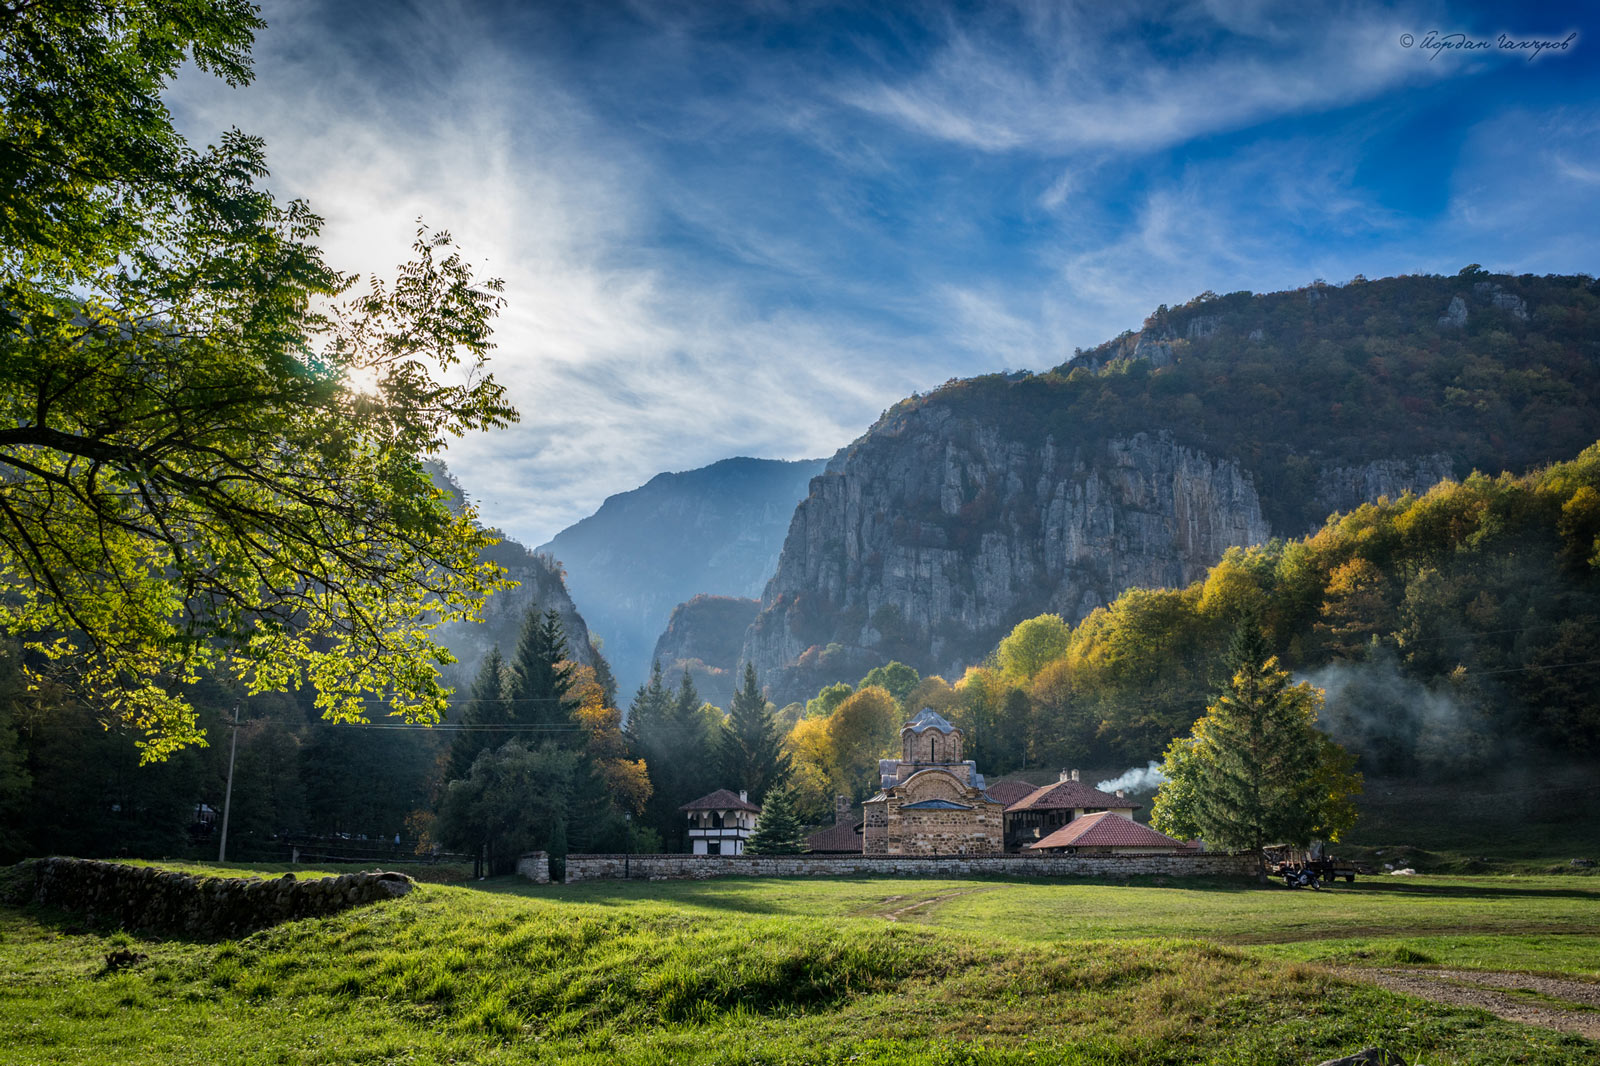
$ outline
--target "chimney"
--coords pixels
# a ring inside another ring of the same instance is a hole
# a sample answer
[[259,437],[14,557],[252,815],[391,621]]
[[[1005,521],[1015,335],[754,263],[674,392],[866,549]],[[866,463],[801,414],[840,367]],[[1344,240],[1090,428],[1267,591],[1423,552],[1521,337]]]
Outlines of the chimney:
[[1059,775],[1059,781],[1064,782],[1069,781],[1078,782],[1080,778],[1078,769],[1062,770]]
[[1116,797],[1120,799],[1126,798],[1125,790],[1119,789],[1115,791]]
[[849,820],[851,808],[850,796],[844,794],[837,794],[835,800],[835,824],[845,824]]
[[748,797],[747,790],[741,789],[739,792],[739,799],[744,802],[748,802]]

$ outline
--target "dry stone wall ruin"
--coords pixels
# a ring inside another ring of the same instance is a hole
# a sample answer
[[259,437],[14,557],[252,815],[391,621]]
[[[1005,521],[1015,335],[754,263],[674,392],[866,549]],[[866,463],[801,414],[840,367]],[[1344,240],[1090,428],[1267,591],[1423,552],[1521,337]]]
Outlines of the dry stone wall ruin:
[[284,921],[332,914],[354,906],[395,898],[411,891],[414,882],[406,874],[379,871],[303,880],[290,873],[274,879],[199,876],[149,867],[58,857],[25,861],[13,869],[8,895],[13,902],[41,904],[79,913],[92,921],[116,923],[127,929],[143,929],[202,936],[238,935]]

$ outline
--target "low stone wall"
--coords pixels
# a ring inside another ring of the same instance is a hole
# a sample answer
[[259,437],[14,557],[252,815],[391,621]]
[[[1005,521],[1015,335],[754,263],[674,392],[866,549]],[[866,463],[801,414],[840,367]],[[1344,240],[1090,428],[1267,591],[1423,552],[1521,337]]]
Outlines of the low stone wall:
[[1204,853],[1184,855],[1119,856],[1015,855],[967,856],[895,856],[879,855],[791,856],[595,855],[573,854],[566,856],[566,883],[627,878],[648,880],[697,879],[731,876],[754,877],[849,877],[872,876],[917,877],[1005,876],[1028,877],[1120,877],[1146,875],[1182,877],[1253,876],[1258,869],[1256,856]]
[[517,874],[535,883],[546,884],[550,882],[549,855],[545,852],[540,851],[530,853],[521,857],[517,864],[516,870]]
[[274,879],[197,876],[147,867],[56,857],[25,861],[13,873],[10,892],[16,902],[33,902],[82,913],[91,920],[116,922],[129,929],[146,929],[205,936],[236,935],[287,920],[327,915],[358,905],[393,898],[409,893],[414,884],[406,874],[390,872],[357,873],[300,881],[291,873]]

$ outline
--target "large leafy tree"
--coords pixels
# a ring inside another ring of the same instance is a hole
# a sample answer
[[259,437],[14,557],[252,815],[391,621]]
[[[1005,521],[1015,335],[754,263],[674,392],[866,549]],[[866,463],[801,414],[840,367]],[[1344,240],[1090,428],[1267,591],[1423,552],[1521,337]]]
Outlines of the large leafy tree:
[[30,681],[55,671],[104,714],[141,730],[145,758],[159,758],[202,736],[184,689],[208,669],[227,669],[256,691],[310,682],[324,716],[359,721],[375,700],[411,720],[435,720],[445,705],[437,668],[450,657],[427,638],[438,622],[471,617],[501,579],[478,555],[488,541],[467,509],[453,514],[420,465],[454,436],[514,420],[501,387],[484,371],[500,284],[476,280],[445,234],[418,233],[414,257],[393,282],[365,286],[325,264],[314,242],[321,222],[303,202],[278,203],[260,184],[266,173],[263,142],[233,129],[201,152],[177,134],[159,94],[186,61],[234,86],[248,81],[257,10],[242,0],[55,0],[0,6],[0,408],[0,630],[24,637]]
[[1288,673],[1279,667],[1254,616],[1247,616],[1230,644],[1227,683],[1188,736],[1174,740],[1161,769],[1168,779],[1154,800],[1152,825],[1173,836],[1202,838],[1216,848],[1258,852],[1271,842],[1306,846],[1314,838],[1334,840],[1356,820],[1351,798],[1360,791],[1361,777],[1353,771],[1353,758],[1315,727],[1321,693],[1306,683],[1291,685]]
[[752,802],[760,805],[771,790],[785,783],[791,771],[790,756],[785,752],[773,717],[760,687],[753,665],[746,663],[743,687],[734,693],[727,720],[718,738],[718,764],[722,779],[733,787],[746,789]]

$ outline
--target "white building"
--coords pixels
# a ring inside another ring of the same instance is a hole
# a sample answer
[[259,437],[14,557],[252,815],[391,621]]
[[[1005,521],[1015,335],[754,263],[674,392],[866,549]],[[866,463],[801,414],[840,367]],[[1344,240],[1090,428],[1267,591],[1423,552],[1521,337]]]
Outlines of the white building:
[[726,789],[719,790],[683,805],[679,809],[688,815],[688,837],[694,855],[740,855],[754,830],[760,807],[749,802],[746,790],[741,790],[736,794]]

